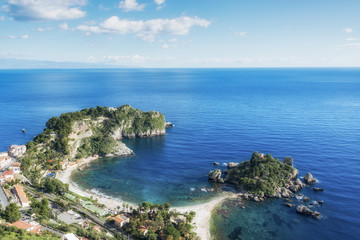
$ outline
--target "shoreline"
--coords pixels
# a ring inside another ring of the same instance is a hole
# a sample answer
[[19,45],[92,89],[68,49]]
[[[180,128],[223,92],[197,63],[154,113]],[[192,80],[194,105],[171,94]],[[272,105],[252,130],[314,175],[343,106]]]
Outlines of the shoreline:
[[82,189],[71,181],[71,176],[73,172],[81,167],[90,163],[93,161],[100,159],[96,157],[87,157],[89,158],[82,159],[72,166],[68,167],[64,170],[58,171],[56,174],[56,178],[64,183],[70,184],[69,185],[69,189],[70,191],[82,196],[89,198],[92,196],[98,199],[98,203],[103,204],[109,209],[117,211],[117,206],[122,206],[123,203],[128,204],[134,207],[135,205],[132,203],[124,201],[119,199],[115,199],[112,197],[105,197],[99,194],[95,193],[91,193],[86,190]]
[[193,220],[193,224],[194,223],[196,227],[193,231],[199,236],[201,240],[211,240],[210,227],[210,222],[212,213],[215,208],[222,202],[226,199],[229,199],[237,197],[237,194],[230,192],[223,192],[222,196],[219,196],[212,200],[206,203],[196,205],[192,206],[178,207],[171,208],[178,211],[182,213],[193,211],[197,213],[196,214]]
[[[213,209],[218,205],[224,200],[229,198],[233,198],[237,196],[237,194],[229,192],[223,192],[221,195],[213,199],[208,202],[191,206],[176,207],[172,207],[171,209],[184,213],[192,211],[197,212],[192,222],[195,226],[194,232],[199,236],[201,240],[211,240],[210,227],[210,221]],[[103,204],[109,209],[117,211],[117,206],[122,206],[123,203],[136,207],[133,203],[127,202],[120,199],[115,199],[112,197],[105,197],[95,193],[91,193],[87,191],[82,189],[71,181],[71,176],[72,172],[83,166],[88,164],[95,160],[97,160],[100,158],[93,157],[90,157],[77,161],[77,163],[63,170],[57,172],[56,178],[64,183],[69,184],[69,190],[79,195],[90,198],[91,196],[98,199],[98,203]]]

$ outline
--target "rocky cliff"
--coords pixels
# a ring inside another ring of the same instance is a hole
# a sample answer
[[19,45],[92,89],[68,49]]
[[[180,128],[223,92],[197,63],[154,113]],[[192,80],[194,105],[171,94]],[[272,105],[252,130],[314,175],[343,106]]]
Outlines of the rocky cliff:
[[120,140],[124,138],[149,137],[165,134],[166,121],[164,115],[156,111],[144,112],[134,108],[129,105],[124,105],[118,108],[101,107],[86,109],[76,112],[60,114],[60,117],[53,117],[46,123],[46,127],[43,132],[35,137],[34,140],[27,144],[27,150],[24,157],[21,159],[23,163],[22,165],[28,175],[34,174],[39,169],[43,169],[61,168],[61,161],[73,161],[95,155],[99,156],[108,157],[125,156],[133,154],[132,150],[128,148]]

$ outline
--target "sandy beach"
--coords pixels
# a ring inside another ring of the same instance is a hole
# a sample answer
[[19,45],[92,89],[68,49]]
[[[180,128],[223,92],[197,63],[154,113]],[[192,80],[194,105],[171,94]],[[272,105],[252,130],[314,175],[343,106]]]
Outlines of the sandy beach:
[[[212,210],[226,198],[232,198],[237,196],[233,193],[225,193],[207,203],[192,206],[176,207],[171,209],[177,210],[182,213],[193,211],[197,213],[193,221],[196,227],[195,231],[199,237],[203,240],[207,240],[211,239],[210,232],[210,222]],[[134,206],[134,204],[120,200],[121,199],[114,199],[109,197],[103,196],[83,190],[78,187],[71,182],[71,175],[73,171],[78,169],[83,166],[97,159],[96,157],[91,157],[77,161],[77,164],[73,165],[62,171],[60,171],[56,174],[56,178],[60,180],[65,183],[69,183],[69,190],[79,195],[84,196],[89,198],[93,195],[93,198],[98,198],[98,202],[105,205],[109,209],[116,210],[116,206],[120,206],[124,203]]]
[[72,183],[71,179],[71,175],[73,171],[79,169],[80,167],[90,163],[91,162],[98,159],[99,158],[94,157],[90,157],[78,161],[77,163],[72,166],[68,167],[64,170],[60,171],[56,174],[56,178],[60,180],[64,183],[68,183],[69,185],[69,190],[79,195],[84,196],[89,198],[92,196],[98,199],[98,203],[103,204],[109,209],[116,210],[117,206],[122,206],[123,203],[130,204],[128,205],[135,206],[134,204],[120,200],[121,199],[115,199],[86,191],[78,187],[74,184]]
[[207,203],[192,206],[180,207],[172,208],[182,213],[193,211],[197,213],[196,214],[193,221],[195,223],[196,227],[195,231],[199,237],[203,240],[209,240],[211,239],[210,230],[210,221],[212,212],[214,208],[218,205],[224,200],[228,198],[233,198],[237,196],[236,194],[227,192],[222,192],[224,193],[220,196]]

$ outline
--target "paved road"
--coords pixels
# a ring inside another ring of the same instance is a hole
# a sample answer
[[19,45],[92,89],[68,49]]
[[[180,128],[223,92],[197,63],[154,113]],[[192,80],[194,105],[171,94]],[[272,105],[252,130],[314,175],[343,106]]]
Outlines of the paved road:
[[1,204],[3,209],[5,209],[9,204],[9,202],[4,191],[3,187],[0,186],[0,204]]
[[[77,210],[86,214],[88,218],[113,234],[118,233],[119,233],[119,231],[111,225],[108,224],[96,215],[90,212],[86,209],[81,206],[75,204],[64,199],[61,200],[64,202],[66,203],[64,204],[71,204],[72,207]],[[39,193],[33,187],[25,186],[24,186],[29,192],[30,193],[34,195],[36,195]],[[51,194],[46,193],[42,194],[48,198],[48,200],[49,200],[54,202],[57,198],[57,197]]]

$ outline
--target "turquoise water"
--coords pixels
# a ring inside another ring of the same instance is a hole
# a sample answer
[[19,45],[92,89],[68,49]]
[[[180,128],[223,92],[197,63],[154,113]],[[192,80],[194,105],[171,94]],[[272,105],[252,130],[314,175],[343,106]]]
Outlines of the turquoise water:
[[[232,214],[217,221],[217,239],[247,239],[254,231],[267,232],[262,238],[267,239],[271,231],[280,232],[275,239],[357,239],[360,233],[360,205],[358,199],[360,192],[359,160],[360,152],[360,69],[141,69],[125,70],[0,70],[0,151],[5,150],[11,144],[23,144],[42,131],[48,118],[66,112],[99,105],[106,106],[117,106],[128,104],[145,111],[156,110],[163,112],[168,120],[174,123],[175,127],[168,130],[166,136],[156,138],[129,140],[124,142],[135,151],[136,157],[117,159],[110,159],[93,163],[90,168],[74,176],[74,180],[81,186],[134,202],[144,201],[169,202],[175,205],[184,205],[207,201],[217,193],[202,191],[212,186],[207,181],[207,173],[214,168],[212,162],[238,162],[248,159],[253,151],[268,153],[280,158],[291,155],[302,177],[309,170],[320,182],[316,185],[326,189],[321,193],[307,193],[310,197],[325,200],[319,211],[325,216],[317,221],[299,216],[293,210],[282,206],[282,201],[267,201],[256,207],[243,208],[232,207]],[[251,219],[258,217],[261,226],[253,225]],[[296,226],[285,224],[281,222],[297,222]],[[232,233],[236,229],[247,235]],[[22,128],[28,129],[26,134],[21,133]]]

